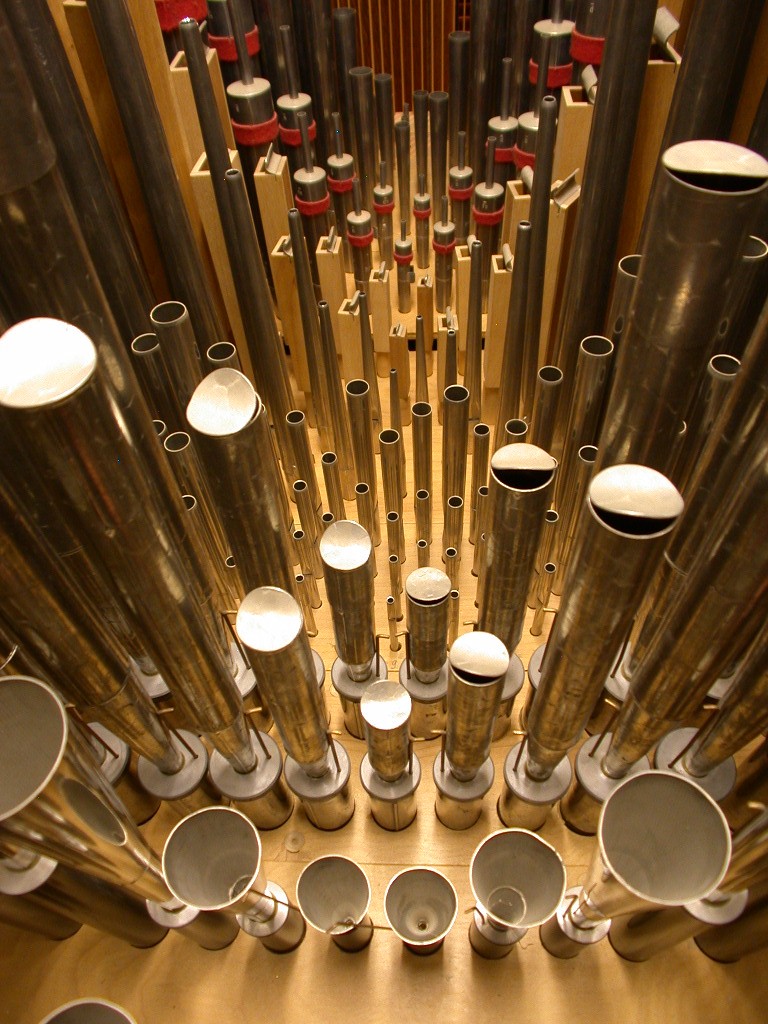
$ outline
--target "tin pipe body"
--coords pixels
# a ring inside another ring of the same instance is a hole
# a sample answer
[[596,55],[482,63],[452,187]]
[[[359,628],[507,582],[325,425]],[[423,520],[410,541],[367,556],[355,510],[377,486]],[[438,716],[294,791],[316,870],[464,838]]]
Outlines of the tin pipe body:
[[490,755],[493,726],[501,700],[505,675],[509,665],[509,657],[503,644],[497,637],[485,632],[477,631],[466,634],[454,642],[449,652],[448,664],[447,719],[446,727],[445,754],[453,776],[460,781],[471,781]]
[[410,638],[410,659],[411,671],[420,683],[434,683],[439,677],[447,658],[450,581],[442,570],[425,567],[416,570],[408,576],[405,583],[406,603],[406,623]]
[[369,679],[375,652],[374,638],[375,630],[374,616],[373,571],[371,560],[372,545],[370,537],[361,525],[348,521],[333,523],[326,531],[320,541],[320,552],[324,565],[326,591],[331,609],[337,653],[346,664],[353,681],[361,682]]
[[374,100],[374,78],[372,69],[365,67],[350,68],[349,77],[351,85],[351,92],[354,135],[356,142],[356,162],[357,176],[360,182],[364,209],[368,211],[372,210],[372,190],[377,178],[376,174],[375,143],[376,120]]
[[445,388],[444,397],[443,441],[442,454],[442,504],[445,512],[449,496],[457,495],[463,498],[465,491],[468,438],[470,396],[467,388],[455,383]]

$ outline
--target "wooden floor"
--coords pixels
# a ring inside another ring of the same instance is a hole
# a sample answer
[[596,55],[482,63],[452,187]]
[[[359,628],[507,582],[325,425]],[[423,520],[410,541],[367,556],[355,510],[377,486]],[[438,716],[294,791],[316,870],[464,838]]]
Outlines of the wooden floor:
[[[389,878],[406,865],[434,865],[448,875],[459,893],[459,916],[440,953],[426,959],[410,955],[392,933],[382,926],[366,951],[349,955],[337,949],[329,938],[310,929],[299,950],[281,957],[267,952],[259,942],[241,933],[229,949],[207,952],[177,934],[169,934],[155,949],[139,950],[84,926],[73,938],[59,943],[0,927],[0,1022],[35,1024],[54,1007],[74,998],[98,996],[125,1006],[141,1024],[235,1024],[327,1021],[391,1022],[401,1020],[591,1024],[613,1020],[626,1024],[691,1024],[765,1022],[768,1002],[768,956],[764,952],[730,967],[710,962],[690,941],[643,965],[621,961],[606,941],[571,961],[559,961],[546,954],[534,930],[503,961],[485,961],[472,952],[467,939],[472,901],[467,870],[474,849],[483,837],[501,826],[495,811],[503,760],[514,739],[511,733],[493,745],[496,779],[478,823],[466,832],[450,832],[435,818],[431,764],[439,748],[435,742],[416,744],[423,770],[416,822],[407,830],[392,835],[373,823],[357,772],[365,745],[344,732],[340,707],[331,692],[332,726],[351,755],[356,811],[350,823],[335,834],[316,831],[299,808],[281,829],[262,834],[268,876],[294,897],[296,880],[304,864],[320,855],[337,851],[358,861],[369,876],[373,893],[371,912],[375,924],[384,926],[383,895]],[[569,832],[556,811],[540,833],[561,852],[567,865],[569,886],[581,882],[595,842]],[[470,574],[473,548],[465,538],[462,548],[461,629],[468,630],[474,614],[475,579]],[[334,655],[329,613],[322,584],[323,607],[317,612],[318,636],[313,642],[329,670]],[[404,575],[416,568],[411,459],[407,459],[409,488],[404,511],[407,547]],[[386,635],[385,599],[389,589],[385,541],[377,550],[380,570],[376,583],[377,628]],[[158,851],[174,820],[163,810],[143,830]],[[438,565],[441,529],[439,492],[435,494],[432,563]],[[526,629],[518,652],[524,664],[545,636],[533,638]],[[385,638],[381,648],[394,678],[404,652],[392,653]],[[435,418],[434,471],[436,492],[440,476],[440,432]],[[513,726],[527,690],[527,683],[513,711]],[[381,382],[382,404],[387,409],[387,387]],[[434,375],[429,384],[434,403]]]

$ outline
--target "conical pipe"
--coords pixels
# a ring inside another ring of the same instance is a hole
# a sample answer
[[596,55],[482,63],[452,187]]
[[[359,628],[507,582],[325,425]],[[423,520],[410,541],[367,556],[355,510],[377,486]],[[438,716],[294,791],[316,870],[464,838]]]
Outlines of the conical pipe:
[[331,609],[336,648],[339,658],[346,664],[350,677],[356,682],[364,682],[370,677],[375,653],[374,637],[375,633],[374,613],[373,572],[371,561],[372,544],[369,535],[360,524],[349,521],[338,521],[327,528],[320,541],[320,553],[324,567],[326,590]]
[[274,585],[292,592],[294,584],[291,560],[285,541],[287,522],[287,502],[274,456],[265,407],[248,379],[238,371],[226,368],[209,373],[197,387],[187,407],[187,416],[219,517],[224,527],[245,588]]
[[365,872],[353,861],[343,856],[328,855],[315,859],[303,868],[296,885],[297,902],[306,921],[317,930],[330,935],[335,945],[348,952],[355,952],[367,947],[373,936],[373,925],[368,911],[371,897],[371,887]]
[[424,867],[412,867],[399,872],[388,883],[384,898],[384,914],[391,928],[407,949],[417,955],[429,955],[440,949],[458,914],[458,897],[454,887],[447,877],[432,868]]
[[[768,183],[768,160],[732,143],[698,140],[676,144],[663,154],[658,183],[648,215],[648,229],[626,330],[623,334],[610,397],[598,446],[600,465],[635,461],[668,472],[673,451],[673,442],[690,403],[703,365],[710,352],[712,324],[718,322],[729,283],[749,230],[762,205]],[[674,318],[659,311],[678,310]]]
[[[185,531],[178,519],[183,503],[165,499],[172,484],[167,466],[155,471],[160,452],[150,419],[138,401],[133,409],[112,385],[108,358],[102,361],[90,339],[77,328],[55,320],[39,319],[16,325],[0,339],[1,378],[9,383],[0,396],[3,421],[11,432],[23,425],[28,448],[35,452],[40,490],[53,496],[72,523],[90,556],[108,569],[150,656],[188,718],[193,718],[221,752],[246,769],[254,762],[243,714],[242,701],[227,660],[229,647],[220,618],[210,610],[211,591],[201,567],[181,558],[179,540]],[[89,437],[88,447],[72,440]]]
[[461,636],[452,644],[448,656],[448,679],[445,753],[452,775],[461,782],[470,782],[490,755],[493,727],[501,700],[505,676],[509,666],[509,653],[499,638],[487,632],[475,631]]
[[63,702],[48,685],[29,677],[6,677],[0,680],[0,727],[2,731],[0,785],[0,839],[50,857],[79,870],[127,888],[146,898],[164,900],[169,895],[161,874],[159,861],[98,769],[91,746],[69,722]]
[[550,505],[557,463],[551,455],[536,446],[520,443],[499,448],[491,458],[489,506],[485,522],[486,544],[479,576],[478,599],[478,628],[494,634],[505,644],[510,654],[514,653],[522,635],[528,586],[546,510]]
[[665,540],[676,524],[683,509],[682,497],[669,480],[656,471],[642,466],[627,465],[611,467],[593,478],[580,518],[558,613],[545,652],[541,677],[527,722],[527,772],[533,779],[547,779],[564,755],[576,744],[599,698],[623,638],[627,635],[640,599],[663,552]]
[[287,753],[312,777],[323,776],[327,771],[328,740],[325,713],[317,684],[316,671],[300,605],[290,594],[275,587],[262,587],[253,590],[245,597],[238,611],[236,625],[239,637],[245,646]]

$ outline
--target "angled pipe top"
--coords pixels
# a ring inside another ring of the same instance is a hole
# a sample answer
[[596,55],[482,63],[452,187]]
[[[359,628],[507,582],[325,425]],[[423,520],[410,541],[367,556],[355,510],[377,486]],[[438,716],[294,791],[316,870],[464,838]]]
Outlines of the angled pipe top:
[[0,337],[0,405],[17,409],[34,409],[56,405],[77,392],[90,378],[95,370],[97,362],[96,348],[90,338],[78,328],[57,319],[40,317],[27,320],[12,326]]
[[252,384],[244,374],[231,368],[223,368],[211,371],[198,385],[187,407],[187,418],[191,426],[202,434],[214,437],[226,436],[242,429],[261,411],[262,403]]

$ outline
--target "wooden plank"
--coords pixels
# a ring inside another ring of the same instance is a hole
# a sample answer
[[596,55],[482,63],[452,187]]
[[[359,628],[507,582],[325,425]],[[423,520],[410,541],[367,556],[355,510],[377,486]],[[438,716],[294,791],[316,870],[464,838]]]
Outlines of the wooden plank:
[[284,243],[290,242],[288,236],[283,236],[270,252],[269,258],[274,283],[279,317],[284,340],[290,351],[291,368],[298,387],[308,398],[308,416],[313,416],[309,401],[311,391],[304,337],[298,300],[298,293],[292,256],[288,255],[283,248]]
[[455,255],[456,274],[455,279],[455,309],[458,322],[458,369],[460,374],[464,374],[464,364],[468,315],[469,289],[471,263],[468,246],[456,246]]
[[337,310],[338,331],[336,336],[337,348],[340,357],[342,378],[346,382],[350,380],[363,378],[364,374],[360,338],[359,304],[353,300],[345,298]]
[[487,326],[485,337],[484,360],[484,390],[498,389],[500,385],[504,344],[506,333],[512,274],[506,267],[502,255],[492,256],[489,290]]
[[434,304],[434,279],[431,273],[417,275],[416,288],[416,312],[423,317],[425,339],[427,375],[432,375],[434,363],[432,342],[435,336],[435,322],[436,312]]
[[[400,411],[402,423],[406,425],[411,422],[410,373],[410,360],[407,335],[404,323],[395,323],[389,333],[389,357],[390,367],[398,370],[398,392],[400,400]],[[388,386],[380,388],[380,393],[389,392]]]
[[254,183],[268,251],[272,251],[288,230],[288,212],[294,204],[287,158],[275,153],[267,165],[265,157],[259,160],[254,176]]
[[389,334],[393,321],[392,309],[396,307],[396,294],[393,308],[392,283],[395,277],[394,273],[384,268],[383,270],[375,269],[370,274],[368,286],[368,300],[371,317],[372,331],[377,367],[377,375],[383,377],[388,372]]
[[553,181],[564,179],[573,172],[577,170],[577,181],[581,184],[589,139],[594,105],[587,102],[582,86],[563,86],[561,91],[556,140],[553,161]]
[[[189,170],[196,164],[204,148],[202,134],[197,114],[185,54],[180,50],[171,61],[169,69],[171,86],[181,128]],[[218,55],[215,50],[206,47],[205,52],[206,62],[228,150],[236,149],[229,115]]]
[[[321,237],[316,252],[316,259],[321,290],[323,297],[329,304],[338,354],[342,354],[343,348],[341,338],[342,328],[339,310],[346,301],[348,296],[341,238],[336,234],[333,243],[328,249],[328,236]],[[359,349],[359,338],[356,348]]]

